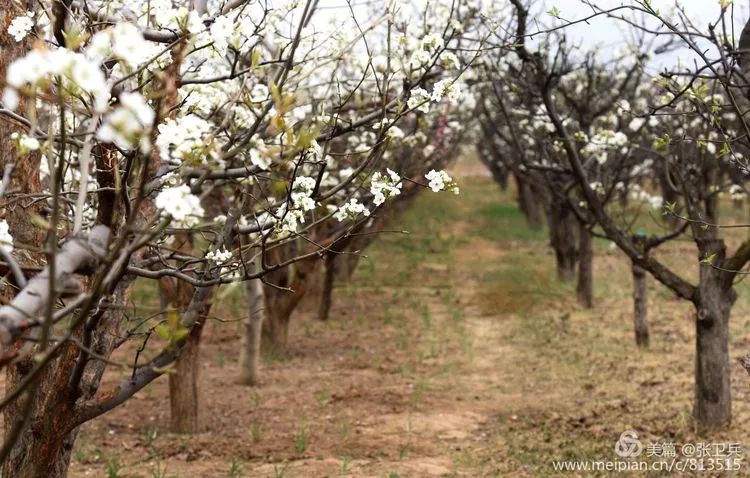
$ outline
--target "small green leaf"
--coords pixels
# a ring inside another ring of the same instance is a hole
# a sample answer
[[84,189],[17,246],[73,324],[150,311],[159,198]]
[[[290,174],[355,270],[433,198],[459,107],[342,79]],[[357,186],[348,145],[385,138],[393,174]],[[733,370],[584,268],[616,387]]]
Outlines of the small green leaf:
[[729,144],[726,142],[724,142],[722,148],[719,152],[719,156],[722,156],[729,155],[731,151],[730,152]]
[[710,254],[712,255],[707,255],[704,259],[700,261],[701,264],[710,265],[712,265],[715,259],[716,255],[717,254]]
[[157,324],[154,329],[157,334],[166,340],[170,340],[169,339],[171,335],[169,328],[166,325],[162,324]]
[[667,133],[664,134],[664,135],[660,137],[656,137],[654,140],[654,144],[653,145],[656,150],[660,150],[665,149],[671,144],[671,136]]

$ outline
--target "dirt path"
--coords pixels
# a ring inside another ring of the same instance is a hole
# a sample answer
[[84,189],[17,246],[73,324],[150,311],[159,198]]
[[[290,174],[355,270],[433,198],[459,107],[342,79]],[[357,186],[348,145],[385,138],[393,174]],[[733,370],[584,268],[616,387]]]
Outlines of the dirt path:
[[[641,353],[631,343],[628,265],[604,244],[597,244],[596,283],[597,308],[587,311],[577,307],[571,285],[557,282],[544,231],[529,231],[508,194],[502,194],[475,164],[460,164],[462,196],[422,196],[402,222],[411,235],[385,235],[367,255],[351,284],[338,284],[331,319],[322,324],[303,312],[294,318],[289,357],[265,357],[263,385],[254,389],[234,384],[239,324],[230,321],[242,316],[243,304],[238,294],[229,294],[218,312],[224,323],[209,323],[202,352],[201,393],[203,432],[190,437],[168,434],[168,397],[165,379],[153,384],[126,405],[85,426],[73,455],[72,477],[304,477],[553,476],[550,460],[610,457],[613,440],[626,428],[636,428],[648,439],[694,440],[689,418],[692,338],[688,308],[652,284],[653,349]],[[749,443],[748,385],[744,376],[734,374],[735,418],[733,428],[715,438]],[[734,346],[738,353],[750,346],[743,338],[750,329],[746,303],[737,306]],[[113,384],[120,379],[115,373],[106,379]]]

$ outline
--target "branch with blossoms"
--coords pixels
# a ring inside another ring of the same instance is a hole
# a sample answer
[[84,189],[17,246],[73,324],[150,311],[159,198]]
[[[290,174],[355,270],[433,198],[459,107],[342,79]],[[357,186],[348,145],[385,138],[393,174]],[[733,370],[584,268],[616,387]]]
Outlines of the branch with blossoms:
[[[451,160],[472,100],[463,90],[471,65],[484,47],[477,8],[463,1],[434,2],[420,10],[409,5],[350,9],[346,17],[324,17],[314,1],[279,5],[250,1],[177,5],[170,2],[82,3],[42,3],[38,10],[18,12],[6,34],[21,50],[16,58],[7,57],[1,115],[14,132],[12,149],[4,157],[4,222],[0,222],[0,245],[21,290],[0,312],[5,365],[29,371],[11,382],[0,408],[17,407],[21,412],[0,454],[2,461],[23,468],[23,447],[33,446],[27,420],[42,421],[57,409],[68,411],[42,434],[50,457],[56,456],[68,431],[120,404],[173,367],[189,344],[196,344],[219,286],[262,279],[268,296],[285,297],[278,309],[290,311],[305,285],[301,278],[328,254],[358,253],[365,244],[354,238],[374,238],[389,208],[421,188],[458,193],[457,184],[441,169]],[[129,377],[116,390],[98,390],[114,350],[141,341]],[[173,306],[152,315],[129,307],[130,290],[135,279],[159,285],[164,299]],[[38,190],[15,186],[24,178],[39,182]],[[31,278],[21,277],[32,265],[43,271]],[[37,404],[38,393],[50,393],[54,400]]]

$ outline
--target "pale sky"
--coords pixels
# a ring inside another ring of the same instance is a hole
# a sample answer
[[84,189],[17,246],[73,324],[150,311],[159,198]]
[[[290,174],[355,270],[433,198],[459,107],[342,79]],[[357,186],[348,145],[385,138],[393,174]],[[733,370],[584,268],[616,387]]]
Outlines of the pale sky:
[[[633,28],[619,20],[599,16],[588,22],[566,27],[564,31],[571,46],[579,46],[583,49],[597,48],[606,57],[608,53],[614,54],[628,43],[627,39],[633,36]],[[579,0],[532,0],[532,13],[539,25],[535,27],[534,21],[529,22],[529,33],[553,25],[555,20],[546,12],[555,7],[559,10],[562,18],[571,21],[589,16],[592,12],[591,8],[585,5]],[[679,4],[698,28],[705,31],[709,22],[716,22],[720,13],[719,0],[679,0]],[[653,72],[667,68],[673,69],[677,65],[691,65],[696,56],[684,46],[676,50],[660,56],[651,61],[649,69]],[[327,19],[333,16],[350,15],[347,0],[320,0],[318,6],[320,15],[316,19]],[[750,0],[734,0],[734,14],[735,34],[738,38],[750,10]],[[364,18],[368,7],[379,10],[388,0],[350,0],[355,12],[362,12]],[[594,4],[603,9],[635,4],[633,0],[593,0]],[[653,7],[667,17],[674,7],[675,0],[651,0]],[[476,0],[482,5],[492,4],[496,10],[513,12],[509,0]],[[649,17],[646,24],[654,28],[659,27],[664,28],[658,20]],[[398,0],[406,4],[419,4],[431,0]],[[621,14],[632,19],[632,12],[623,9]]]
[[[603,52],[610,51],[614,52],[624,44],[631,33],[632,28],[621,21],[604,17],[597,17],[589,22],[567,27],[565,31],[571,43],[579,44],[586,49],[598,44]],[[573,20],[591,15],[591,9],[577,0],[542,0],[535,9],[540,22],[551,24],[550,17],[546,12],[555,7],[560,11],[561,17],[567,20]],[[706,25],[717,20],[720,13],[719,0],[683,0],[679,3],[697,27],[707,31]],[[690,64],[695,56],[685,47],[661,56],[652,63],[654,69],[680,64]],[[734,21],[737,39],[748,16],[748,7],[750,0],[736,0],[734,7]],[[633,4],[632,0],[596,0],[592,3],[604,9]],[[672,10],[675,0],[652,0],[653,7],[664,14]],[[648,25],[656,27],[660,23],[655,19],[650,19]]]

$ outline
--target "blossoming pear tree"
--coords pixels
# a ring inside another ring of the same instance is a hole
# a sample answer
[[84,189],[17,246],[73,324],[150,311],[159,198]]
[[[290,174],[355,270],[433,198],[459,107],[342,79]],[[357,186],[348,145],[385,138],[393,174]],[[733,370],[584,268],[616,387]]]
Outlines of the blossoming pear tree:
[[[7,21],[0,37],[0,74],[4,79],[0,127],[3,213],[0,250],[8,280],[4,291],[9,302],[0,309],[0,361],[8,373],[7,392],[2,401],[6,434],[0,453],[3,476],[65,476],[78,427],[121,404],[162,375],[169,374],[174,428],[183,432],[197,429],[197,353],[202,329],[221,286],[244,282],[251,304],[265,303],[268,314],[277,314],[286,296],[295,296],[288,279],[351,246],[357,230],[376,232],[381,211],[419,188],[458,193],[456,183],[442,170],[452,152],[434,138],[458,138],[456,120],[473,108],[463,85],[465,73],[484,46],[478,19],[491,15],[474,3],[461,0],[414,5],[392,1],[374,6],[344,6],[333,16],[314,1],[107,1],[56,1],[25,5],[3,1]],[[133,283],[158,284],[164,307],[155,313],[138,309]],[[251,360],[258,348],[259,324],[250,314],[242,353]],[[111,367],[127,368],[126,378],[113,389],[100,390],[101,377]],[[281,321],[269,317],[269,332]]]
[[[744,242],[730,255],[716,219],[716,196],[733,185],[743,188],[748,125],[746,120],[747,98],[746,58],[741,54],[750,43],[750,27],[746,26],[740,38],[734,38],[730,19],[731,1],[717,5],[717,20],[709,25],[709,32],[701,31],[678,9],[673,18],[660,13],[647,0],[604,10],[589,2],[583,2],[592,9],[592,15],[609,15],[642,29],[647,34],[655,34],[648,21],[658,23],[656,38],[677,42],[690,50],[701,61],[696,70],[665,71],[656,81],[664,90],[646,105],[634,103],[627,129],[637,132],[648,127],[653,134],[627,138],[642,143],[629,144],[645,154],[643,167],[668,170],[668,182],[681,207],[674,202],[664,204],[664,212],[686,222],[685,230],[696,246],[698,283],[678,272],[653,255],[617,209],[610,207],[607,199],[609,189],[589,166],[593,160],[605,165],[615,158],[604,157],[599,144],[590,145],[593,136],[583,141],[574,124],[569,122],[558,98],[557,70],[545,61],[545,56],[533,51],[526,40],[529,9],[519,0],[512,0],[517,14],[516,51],[530,78],[536,82],[535,95],[542,103],[581,199],[581,204],[604,236],[615,243],[637,266],[645,270],[680,297],[691,302],[695,306],[696,350],[694,417],[700,429],[707,430],[722,428],[731,421],[730,370],[728,342],[730,312],[737,295],[733,284],[750,259],[750,243]],[[637,195],[656,205],[662,202],[644,189],[635,189]],[[561,25],[571,23],[554,12]],[[647,161],[662,163],[655,167]],[[730,165],[728,171],[721,163]]]
[[[637,204],[644,203],[658,210],[662,204],[661,198],[650,194],[640,186],[654,174],[654,161],[643,155],[644,148],[637,143],[658,122],[653,117],[647,122],[638,115],[647,115],[647,98],[657,88],[644,81],[643,56],[626,51],[605,63],[593,52],[588,52],[577,58],[562,49],[549,57],[548,69],[555,72],[555,104],[566,126],[572,130],[593,187],[605,203],[617,203],[619,209],[628,208],[630,198]],[[509,77],[518,81],[494,82],[486,87],[481,112],[486,119],[483,123],[494,127],[485,129],[496,152],[486,158],[491,170],[496,161],[502,162],[501,168],[511,170],[519,183],[519,199],[529,192],[524,186],[529,183],[542,192],[538,197],[547,210],[551,242],[556,254],[559,277],[571,279],[577,266],[577,293],[579,301],[584,307],[591,307],[593,302],[593,263],[592,230],[595,222],[585,209],[580,207],[581,197],[557,136],[544,105],[530,102],[528,98],[537,98],[538,85],[534,79],[525,77],[517,61],[501,58],[506,64],[496,68],[510,71]],[[645,346],[647,332],[644,299],[639,295],[636,317],[637,340]],[[640,214],[645,211],[640,207],[632,210],[624,209],[623,214]],[[566,44],[564,34],[558,34],[558,44]],[[640,282],[643,276],[635,265],[634,273]],[[484,62],[492,61],[491,55],[485,55]],[[520,200],[522,207],[529,200]],[[526,206],[527,216],[532,211]]]

